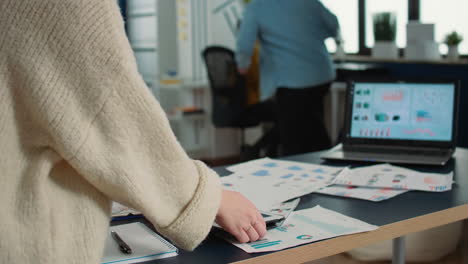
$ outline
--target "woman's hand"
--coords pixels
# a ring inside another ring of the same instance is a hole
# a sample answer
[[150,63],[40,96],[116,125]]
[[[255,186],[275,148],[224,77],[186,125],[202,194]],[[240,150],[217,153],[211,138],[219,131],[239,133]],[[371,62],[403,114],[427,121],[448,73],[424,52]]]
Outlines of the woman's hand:
[[233,235],[241,243],[251,242],[263,237],[266,233],[266,225],[263,218],[255,206],[246,198],[242,194],[233,191],[223,190],[221,204],[216,217],[216,223],[222,227],[226,231]]

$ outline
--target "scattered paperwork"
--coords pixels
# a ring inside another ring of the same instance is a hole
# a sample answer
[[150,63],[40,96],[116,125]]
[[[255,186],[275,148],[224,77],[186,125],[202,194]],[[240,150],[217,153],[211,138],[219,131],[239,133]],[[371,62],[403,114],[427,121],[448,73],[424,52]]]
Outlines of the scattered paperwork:
[[373,188],[353,186],[333,185],[322,188],[317,193],[348,198],[353,198],[370,201],[377,202],[389,199],[401,194],[408,192],[408,190],[397,190],[389,188]]
[[341,171],[343,167],[335,167],[308,163],[293,161],[275,159],[267,158],[263,158],[259,159],[253,160],[247,162],[241,163],[227,167],[228,171],[235,172],[243,171],[247,169],[256,168],[261,168],[270,170],[275,169],[283,169],[293,171],[309,171],[327,174],[328,175],[335,175]]
[[341,185],[360,186],[386,188],[409,190],[415,190],[435,192],[442,192],[451,190],[453,182],[453,172],[444,174],[436,173],[425,173],[412,170],[387,164],[378,165],[363,167],[352,169],[346,168],[334,179],[333,183]]
[[273,208],[276,204],[308,194],[318,190],[330,184],[342,168],[336,167],[270,159],[266,158],[228,167],[228,169],[235,172],[228,176],[220,178],[224,188],[228,190],[238,191],[244,195],[256,205],[260,209],[264,211],[268,211]]
[[377,202],[392,198],[411,190],[441,192],[451,190],[453,182],[453,172],[444,174],[420,172],[388,164],[382,164],[351,169],[347,167],[336,167],[291,161],[266,158],[262,158],[227,167],[233,174],[221,178],[224,188],[230,190],[241,192],[261,210],[268,211],[274,208],[276,204],[314,192],[322,194],[359,199]]

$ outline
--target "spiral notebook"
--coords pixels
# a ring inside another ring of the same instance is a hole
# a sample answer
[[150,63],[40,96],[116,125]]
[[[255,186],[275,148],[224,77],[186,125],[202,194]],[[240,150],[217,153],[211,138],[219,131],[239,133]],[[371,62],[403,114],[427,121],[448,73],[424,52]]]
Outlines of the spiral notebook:
[[[159,235],[143,224],[138,222],[121,225],[111,226],[107,237],[104,251],[104,255],[101,263],[103,264],[118,263],[116,264],[136,263],[158,259],[172,257],[178,255],[178,249]],[[121,252],[116,242],[111,238],[110,231],[115,231],[129,246],[133,250],[132,254],[126,254]]]

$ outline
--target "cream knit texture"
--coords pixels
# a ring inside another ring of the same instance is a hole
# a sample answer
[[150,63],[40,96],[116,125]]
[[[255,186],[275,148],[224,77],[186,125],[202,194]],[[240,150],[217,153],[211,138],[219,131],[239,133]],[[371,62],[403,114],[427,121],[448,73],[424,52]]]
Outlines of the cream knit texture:
[[207,236],[213,222],[221,200],[221,191],[218,175],[201,162],[191,160],[183,150],[172,132],[165,114],[138,74],[134,57],[125,34],[122,20],[115,0],[1,0],[0,5],[0,208],[0,263],[42,264],[85,263],[100,263],[109,224],[110,206],[112,200],[131,206],[143,212],[159,232],[184,249],[192,250]]

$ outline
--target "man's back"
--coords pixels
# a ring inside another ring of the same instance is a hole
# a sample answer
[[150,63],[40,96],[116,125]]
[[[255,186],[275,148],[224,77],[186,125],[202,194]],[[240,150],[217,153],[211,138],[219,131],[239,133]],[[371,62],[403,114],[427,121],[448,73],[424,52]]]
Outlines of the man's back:
[[248,59],[242,57],[250,57],[249,51],[252,40],[258,37],[261,43],[261,63],[262,95],[263,100],[272,95],[278,86],[301,87],[316,85],[331,81],[334,77],[334,73],[329,55],[324,43],[325,39],[336,35],[338,28],[338,22],[335,16],[331,13],[318,0],[254,0],[247,8],[239,35],[238,50],[238,61],[241,67]]

